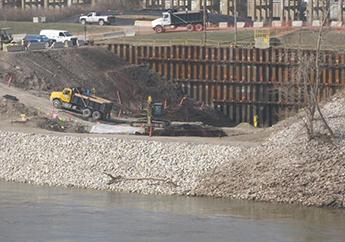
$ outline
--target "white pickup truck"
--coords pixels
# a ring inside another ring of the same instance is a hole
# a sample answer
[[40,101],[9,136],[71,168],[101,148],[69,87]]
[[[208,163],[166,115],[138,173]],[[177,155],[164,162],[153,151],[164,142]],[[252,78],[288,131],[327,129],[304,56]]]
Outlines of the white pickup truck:
[[88,14],[80,16],[79,20],[81,24],[93,23],[97,23],[100,25],[110,24],[115,20],[115,16],[111,15],[102,15],[101,13],[97,12],[89,12]]

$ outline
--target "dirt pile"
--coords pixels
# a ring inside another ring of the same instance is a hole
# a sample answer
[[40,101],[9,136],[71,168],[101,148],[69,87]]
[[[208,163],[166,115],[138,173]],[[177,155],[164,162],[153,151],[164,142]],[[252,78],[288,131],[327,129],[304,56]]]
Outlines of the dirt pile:
[[48,130],[59,132],[78,133],[88,133],[88,129],[86,126],[79,123],[65,120],[57,118],[53,119],[52,119],[45,117],[41,117],[37,122],[37,127]]
[[9,123],[13,125],[19,125],[27,127],[44,129],[52,131],[60,132],[79,133],[83,133],[87,132],[88,128],[86,126],[74,121],[68,120],[63,119],[58,117],[54,118],[50,117],[34,108],[28,107],[22,103],[21,103],[12,96],[8,96],[10,97],[0,99],[0,122]]
[[222,113],[217,111],[210,107],[205,106],[189,98],[182,100],[178,104],[170,106],[166,111],[165,118],[172,121],[191,122],[195,122],[202,121],[204,124],[209,125],[220,127],[233,126],[233,124],[228,117],[227,117]]
[[184,124],[180,125],[174,125],[161,130],[154,130],[154,135],[157,136],[186,136],[193,137],[191,136],[198,137],[217,137],[219,138],[227,136],[223,130],[217,128],[204,126],[200,125],[190,124]]
[[26,107],[25,105],[17,101],[2,97],[0,99],[0,119],[1,121],[6,120],[14,120],[18,119],[22,116],[20,115],[24,115],[27,117],[36,117],[39,115],[38,111],[31,108]]

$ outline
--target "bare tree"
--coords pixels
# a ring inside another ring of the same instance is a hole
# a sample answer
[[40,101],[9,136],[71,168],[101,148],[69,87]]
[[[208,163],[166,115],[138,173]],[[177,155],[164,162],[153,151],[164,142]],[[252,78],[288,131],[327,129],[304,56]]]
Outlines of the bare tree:
[[327,133],[330,137],[334,137],[334,133],[322,112],[319,101],[321,94],[322,78],[321,80],[322,66],[322,59],[324,59],[325,52],[322,51],[322,43],[324,35],[326,32],[325,26],[328,25],[330,9],[328,1],[324,0],[321,5],[323,9],[319,27],[316,33],[316,40],[317,40],[314,53],[308,52],[301,49],[298,50],[297,59],[297,66],[289,76],[297,81],[292,84],[280,87],[281,98],[288,102],[297,103],[304,103],[303,107],[305,114],[303,121],[304,121],[304,126],[307,132],[308,138],[310,140],[320,136],[321,131],[316,129],[315,123],[320,120]]

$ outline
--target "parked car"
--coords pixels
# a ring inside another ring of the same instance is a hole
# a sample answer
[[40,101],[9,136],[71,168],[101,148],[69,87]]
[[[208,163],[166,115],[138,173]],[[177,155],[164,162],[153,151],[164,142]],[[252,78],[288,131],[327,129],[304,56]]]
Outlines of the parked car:
[[81,24],[93,23],[97,23],[100,25],[110,24],[115,21],[115,16],[111,15],[106,15],[99,12],[90,12],[86,15],[84,15],[80,16],[79,20]]
[[65,44],[66,46],[67,42],[71,41],[74,46],[78,45],[78,38],[75,36],[74,36],[69,32],[65,30],[53,30],[45,29],[47,30],[42,30],[40,31],[40,35],[44,35],[50,39],[51,39],[57,42],[61,42]]
[[26,43],[46,43],[46,47],[48,47],[52,45],[55,41],[56,40],[51,39],[44,35],[38,35],[28,34],[23,38],[23,42]]

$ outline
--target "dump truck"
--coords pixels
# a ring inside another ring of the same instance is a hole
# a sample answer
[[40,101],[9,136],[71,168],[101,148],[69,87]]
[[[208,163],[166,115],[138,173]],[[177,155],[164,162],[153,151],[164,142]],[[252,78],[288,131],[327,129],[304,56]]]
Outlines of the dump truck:
[[93,120],[108,119],[110,118],[110,114],[113,106],[113,103],[109,100],[93,95],[88,89],[78,88],[65,88],[62,92],[56,91],[52,92],[50,96],[50,100],[55,108],[61,109],[65,109],[75,111],[81,113],[84,118],[88,118],[92,117]]
[[186,27],[188,31],[202,31],[204,27],[203,25],[204,21],[204,15],[202,11],[187,11],[179,12],[167,11],[169,12],[164,12],[162,17],[152,21],[152,27],[156,33],[160,33],[164,32],[169,28]]

